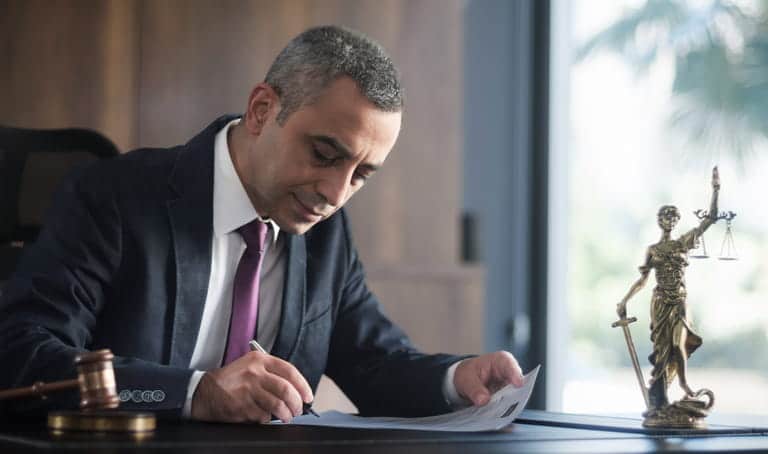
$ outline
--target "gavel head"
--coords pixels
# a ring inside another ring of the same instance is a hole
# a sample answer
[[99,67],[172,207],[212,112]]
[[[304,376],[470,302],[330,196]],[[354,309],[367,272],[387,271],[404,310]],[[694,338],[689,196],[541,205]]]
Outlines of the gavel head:
[[116,384],[112,360],[115,356],[107,349],[80,354],[75,359],[81,400],[80,407],[83,411],[117,408],[120,402],[116,391]]

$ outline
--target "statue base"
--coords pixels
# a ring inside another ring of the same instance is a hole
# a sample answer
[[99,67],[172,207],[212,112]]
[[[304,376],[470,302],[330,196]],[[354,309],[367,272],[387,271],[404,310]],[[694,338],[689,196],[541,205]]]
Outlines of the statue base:
[[[652,428],[675,428],[698,429],[706,429],[706,425],[705,418],[709,415],[709,411],[714,403],[714,394],[709,389],[701,389],[692,396],[687,396],[680,400],[668,405],[659,408],[651,409],[643,413],[644,419],[642,426]],[[703,396],[707,396],[707,401],[699,398]]]

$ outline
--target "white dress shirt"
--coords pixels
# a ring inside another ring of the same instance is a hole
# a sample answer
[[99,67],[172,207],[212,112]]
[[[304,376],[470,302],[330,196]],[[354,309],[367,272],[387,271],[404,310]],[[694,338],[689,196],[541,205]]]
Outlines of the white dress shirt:
[[213,234],[210,278],[199,331],[189,366],[195,370],[188,386],[187,397],[183,413],[186,418],[190,415],[192,397],[204,372],[221,366],[226,346],[232,309],[233,282],[238,263],[246,248],[246,244],[236,229],[258,218],[270,225],[271,242],[269,234],[260,276],[257,340],[267,351],[271,350],[276,339],[280,319],[286,264],[284,236],[279,234],[279,226],[273,221],[262,218],[255,210],[235,170],[229,151],[227,140],[229,129],[241,120],[235,119],[224,127],[215,137],[214,155],[213,204]]
[[[282,300],[286,266],[285,239],[276,223],[261,217],[254,208],[236,172],[230,154],[227,137],[231,126],[238,124],[241,119],[235,119],[226,125],[215,137],[214,155],[213,204],[213,234],[210,278],[199,331],[189,366],[195,370],[188,385],[186,400],[182,415],[188,418],[191,414],[191,404],[194,393],[205,371],[221,367],[226,345],[232,309],[232,295],[234,278],[238,263],[246,248],[245,242],[236,229],[258,218],[268,223],[272,234],[271,241],[267,241],[260,277],[257,340],[267,351],[271,351],[276,339],[282,307]],[[461,405],[465,403],[457,394],[452,380],[457,363],[450,367],[444,381],[443,392],[448,402],[454,405]]]

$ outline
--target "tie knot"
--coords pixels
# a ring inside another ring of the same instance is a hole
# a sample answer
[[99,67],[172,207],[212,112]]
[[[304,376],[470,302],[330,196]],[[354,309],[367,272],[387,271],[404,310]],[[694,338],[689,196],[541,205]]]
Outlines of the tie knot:
[[242,226],[238,230],[245,242],[248,248],[254,248],[260,251],[263,251],[268,228],[267,224],[257,219],[256,219]]

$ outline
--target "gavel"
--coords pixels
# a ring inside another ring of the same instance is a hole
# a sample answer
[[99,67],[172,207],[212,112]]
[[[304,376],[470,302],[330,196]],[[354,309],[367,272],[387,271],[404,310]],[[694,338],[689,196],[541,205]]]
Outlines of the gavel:
[[48,414],[48,426],[55,435],[70,431],[109,432],[119,432],[130,433],[137,437],[142,437],[152,433],[156,427],[155,417],[152,413],[111,411],[119,406],[120,401],[116,391],[116,383],[113,365],[114,356],[108,348],[77,355],[74,360],[78,378],[50,383],[37,382],[28,387],[0,391],[0,400],[33,396],[45,399],[47,395],[53,392],[78,388],[80,393],[80,411],[53,411]]
[[45,399],[49,393],[58,391],[79,388],[80,394],[80,409],[84,412],[117,408],[120,402],[116,390],[116,384],[112,360],[114,356],[108,348],[78,355],[74,359],[77,372],[77,378],[49,383],[37,382],[28,387],[0,391],[0,400],[24,397],[35,396]]

